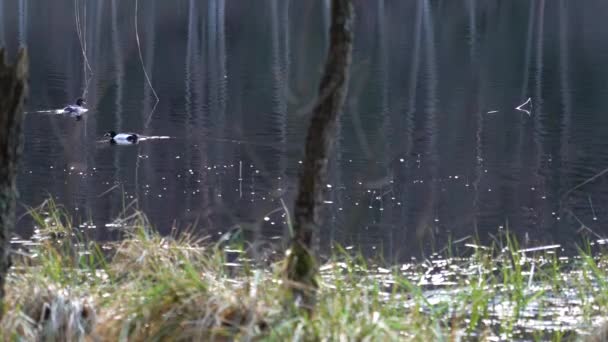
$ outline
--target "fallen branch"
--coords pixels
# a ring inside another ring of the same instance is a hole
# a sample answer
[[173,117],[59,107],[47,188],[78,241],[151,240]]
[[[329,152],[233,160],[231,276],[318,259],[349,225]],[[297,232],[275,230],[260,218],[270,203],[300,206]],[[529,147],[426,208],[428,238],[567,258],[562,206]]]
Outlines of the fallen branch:
[[521,104],[517,107],[514,109],[524,112],[530,116],[531,115],[531,111],[526,109],[523,109],[524,106],[531,102],[531,98],[528,98],[525,102]]

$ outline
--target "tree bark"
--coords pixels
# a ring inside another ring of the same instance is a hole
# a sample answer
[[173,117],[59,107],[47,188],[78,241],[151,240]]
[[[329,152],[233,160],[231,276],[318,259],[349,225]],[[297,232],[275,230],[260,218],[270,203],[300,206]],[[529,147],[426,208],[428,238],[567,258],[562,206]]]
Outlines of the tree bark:
[[[10,267],[9,243],[10,235],[14,225],[15,213],[16,183],[17,166],[22,147],[22,130],[23,114],[22,107],[27,88],[28,59],[25,49],[20,49],[15,66],[5,65],[5,54],[4,49],[0,49],[0,302],[3,306],[5,292],[4,288],[8,271]],[[0,307],[0,319],[5,309]]]
[[294,237],[287,258],[287,283],[294,297],[301,305],[310,309],[314,304],[316,290],[318,286],[317,279],[318,268],[312,250],[313,233],[321,224],[321,211],[323,204],[322,192],[327,180],[327,169],[328,159],[336,135],[338,119],[346,97],[351,60],[353,36],[353,8],[351,0],[333,0],[331,11],[330,44],[325,66],[307,135],[303,165],[299,180],[299,189],[294,208]]

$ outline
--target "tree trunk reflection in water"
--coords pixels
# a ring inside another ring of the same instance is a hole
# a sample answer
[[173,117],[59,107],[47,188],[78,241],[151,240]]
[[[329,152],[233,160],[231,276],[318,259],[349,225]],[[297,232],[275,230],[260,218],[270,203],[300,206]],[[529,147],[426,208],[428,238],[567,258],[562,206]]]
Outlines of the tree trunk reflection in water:
[[413,195],[413,189],[411,180],[413,175],[412,167],[413,163],[412,157],[414,153],[414,135],[416,128],[414,117],[417,110],[416,103],[420,70],[420,54],[422,35],[422,27],[423,7],[421,1],[415,2],[416,11],[413,33],[413,46],[411,54],[411,66],[409,71],[408,88],[408,103],[405,116],[406,136],[405,156],[404,161],[406,163],[402,183],[402,202],[404,217],[407,221],[403,234],[403,238],[399,239],[400,243],[409,239],[408,233],[410,225],[410,220],[415,229],[417,227],[414,221],[409,219],[409,215],[415,207],[416,196]]
[[[225,114],[226,101],[226,82],[228,76],[226,70],[225,29],[225,4],[224,0],[211,0],[208,2],[207,23],[207,75],[209,75],[208,99],[209,109],[209,115],[213,120],[211,124],[222,137],[227,132]],[[216,146],[215,157],[223,156],[223,144],[214,144]]]
[[4,0],[0,0],[0,47],[4,47],[5,43],[5,38],[4,27],[5,23],[4,16]]
[[[87,103],[90,108],[97,108],[98,102],[98,94],[103,94],[103,90],[99,90],[100,70],[102,70],[105,58],[100,57],[103,52],[98,43],[94,42],[100,42],[102,36],[106,31],[104,25],[105,12],[106,6],[104,6],[107,2],[101,1],[97,1],[92,10],[94,14],[94,21],[91,30],[88,30],[89,37],[86,37],[87,41],[91,42],[89,50],[89,60],[92,70],[89,82],[89,89],[87,97]],[[86,189],[87,197],[86,202],[87,218],[94,220],[94,209],[98,199],[98,194],[91,190],[96,188],[96,180],[92,177],[86,177]],[[93,115],[85,115],[83,121],[85,128],[85,136],[89,136],[89,131],[93,133],[93,139],[96,139],[95,132],[97,132],[97,116]],[[91,143],[86,143],[88,150],[86,162],[86,172],[93,172],[96,168],[96,160],[94,151],[91,147],[95,148],[95,142]],[[96,229],[94,234],[97,234],[96,238],[102,238],[102,230]]]
[[[216,43],[216,48],[215,56],[217,73],[214,78],[217,82],[216,87],[215,101],[217,105],[217,109],[219,131],[224,138],[229,130],[228,122],[226,118],[226,93],[228,78],[228,73],[226,67],[226,47],[225,24],[225,0],[216,0],[215,11],[216,23],[215,36],[213,39]],[[222,158],[228,154],[232,155],[232,153],[226,153],[231,145],[221,144],[216,144],[217,148],[217,156]],[[224,211],[230,207],[223,199],[223,193],[221,197],[216,197],[222,200],[222,207]],[[235,215],[231,207],[228,213],[229,217]],[[224,191],[228,191],[233,189],[227,187]],[[217,183],[222,184],[220,178]]]
[[[381,243],[382,250],[388,250],[390,256],[393,254],[393,234],[394,226],[385,224],[382,216],[389,215],[385,210],[390,210],[390,206],[385,206],[385,198],[391,196],[393,192],[392,174],[387,172],[392,154],[387,134],[390,130],[391,124],[391,112],[389,94],[390,81],[389,74],[390,67],[389,60],[388,34],[386,29],[387,19],[384,0],[377,0],[376,27],[376,36],[377,43],[376,56],[376,62],[379,65],[377,74],[380,91],[379,107],[377,112],[380,117],[381,122],[376,133],[377,141],[373,150],[382,153],[375,153],[375,162],[381,166],[380,172],[375,176],[381,181],[373,194],[376,205],[373,207],[377,214],[373,215],[373,219],[372,224],[378,228],[377,230],[381,236],[374,238]],[[389,245],[384,247],[385,240],[388,239]]]
[[124,69],[122,51],[121,43],[120,39],[121,35],[119,31],[118,20],[119,4],[117,0],[112,0],[111,9],[111,21],[112,29],[111,27],[112,45],[114,62],[114,66],[116,74],[115,80],[116,86],[116,91],[114,116],[115,128],[119,132],[122,128],[122,105],[123,91]]
[[[206,57],[206,61],[201,60],[203,67],[203,75],[206,75],[207,85],[204,79],[200,81],[200,90],[204,93],[200,96],[203,100],[202,105],[207,117],[198,120],[201,126],[198,133],[204,137],[223,137],[228,132],[226,117],[226,95],[227,83],[229,76],[226,69],[225,11],[225,0],[212,0],[207,2],[205,9],[206,21],[201,21],[204,43],[202,56]],[[211,224],[211,214],[212,206],[217,215],[220,210],[232,217],[232,208],[224,202],[223,193],[227,190],[223,181],[223,175],[219,174],[215,175],[207,174],[208,179],[205,185],[205,198],[207,206],[204,219]],[[201,161],[206,165],[218,162],[227,153],[225,144],[217,143],[208,143],[201,141],[201,146],[206,146],[200,149]]]
[[[90,37],[86,38],[91,42],[90,51],[90,62],[92,70],[89,82],[89,91],[86,99],[89,107],[96,108],[98,103],[98,90],[100,78],[100,70],[102,70],[102,66],[105,65],[104,58],[100,57],[104,51],[97,42],[101,42],[102,37],[106,31],[104,27],[105,10],[104,1],[97,1],[93,11],[95,15],[94,22],[94,29],[90,30]],[[84,122],[87,129],[92,128],[92,132],[96,132],[97,117],[93,116],[85,115]],[[88,127],[90,123],[92,127]]]
[[[123,122],[122,118],[123,110],[123,92],[124,70],[122,51],[120,39],[121,34],[119,30],[118,22],[119,4],[118,0],[112,0],[111,7],[111,30],[114,65],[116,75],[115,80],[116,88],[115,105],[113,125],[113,130],[118,132],[122,131]],[[117,148],[113,156],[114,174],[113,179],[121,179],[121,167],[122,163],[120,163],[121,150]],[[112,205],[112,212],[121,212],[121,201],[114,201]],[[125,190],[121,188],[120,191]]]
[[[155,24],[156,18],[156,0],[148,0],[141,3],[142,7],[138,10],[142,15],[138,16],[136,26],[145,28],[139,32],[145,33],[143,46],[141,46],[143,58],[144,68],[148,74],[150,82],[153,86],[154,76],[155,36],[156,36]],[[148,184],[154,189],[162,189],[158,184],[149,184],[155,182],[154,178],[146,176],[152,172],[150,172],[151,163],[146,163],[146,168],[140,170],[142,159],[138,156],[151,154],[150,145],[144,144],[137,144],[137,157],[135,163],[134,175],[135,191],[138,196],[137,207],[148,207],[148,196],[141,196],[140,185],[140,173],[142,176],[144,184]],[[141,121],[143,127],[142,134],[146,135],[150,134],[149,127],[155,113],[156,105],[156,97],[153,97],[152,89],[148,83],[145,75],[142,75],[143,98],[142,103]]]
[[325,34],[325,49],[328,49],[330,41],[329,40],[329,34],[326,34],[329,32],[331,21],[331,1],[333,0],[321,0],[323,24],[324,24],[323,31]]
[[526,44],[524,56],[524,65],[522,81],[523,83],[521,89],[521,97],[520,99],[522,104],[528,98],[529,84],[529,78],[531,59],[533,39],[534,28],[536,15],[536,1],[529,1],[529,10],[527,31]]
[[537,34],[536,57],[535,93],[534,106],[533,120],[534,128],[533,135],[535,151],[534,183],[538,184],[536,194],[532,201],[534,209],[539,211],[539,223],[538,227],[545,227],[546,222],[551,219],[550,215],[551,211],[544,208],[546,201],[541,201],[541,196],[545,197],[549,189],[545,186],[548,182],[549,173],[544,171],[542,159],[545,158],[544,139],[546,128],[543,126],[545,118],[543,112],[543,95],[544,41],[544,26],[545,0],[539,0],[539,17]]
[[[210,0],[207,4],[206,47],[207,63],[205,63],[205,74],[208,75],[207,98],[206,97],[209,120],[207,123],[207,130],[212,129],[209,135],[223,137],[226,133],[227,129],[226,124],[226,100],[225,102],[227,74],[226,68],[225,33],[225,4],[224,0]],[[224,202],[222,194],[226,190],[222,181],[222,174],[215,176],[212,184],[210,200],[213,202],[215,207],[223,210],[230,209]],[[225,154],[224,144],[216,144],[208,144],[208,153],[210,152],[210,161],[215,162],[221,160],[221,156]]]
[[[428,194],[429,198],[425,199],[423,206],[420,210],[418,223],[416,229],[416,235],[419,242],[424,243],[427,237],[431,239],[431,243],[434,243],[434,237],[437,232],[439,219],[437,209],[437,201],[439,180],[438,175],[437,146],[436,140],[438,132],[437,119],[437,68],[435,50],[435,43],[434,26],[432,8],[429,0],[424,0],[422,4],[422,9],[423,31],[425,39],[425,61],[427,78],[426,85],[425,122],[424,133],[427,139],[424,153],[420,158],[420,163],[428,163],[429,169],[427,181],[425,186],[429,187]],[[423,245],[420,250],[424,250]]]
[[571,129],[572,121],[571,117],[573,108],[572,101],[570,80],[569,55],[569,41],[568,6],[568,0],[560,0],[559,7],[559,74],[562,109],[562,118],[560,142],[561,143],[560,154],[561,163],[560,168],[561,175],[560,176],[560,189],[569,189],[574,185],[566,183],[567,176],[570,159],[570,147]]
[[[528,154],[530,147],[526,141],[529,140],[527,135],[526,124],[530,118],[530,116],[520,111],[516,111],[520,121],[517,145],[518,157],[514,162],[516,167],[522,180],[522,184],[518,186],[517,197],[517,201],[524,211],[524,221],[528,221],[529,218],[534,217],[535,213],[526,206],[522,205],[526,203],[527,195],[531,185],[529,177],[525,180],[523,175],[529,175],[527,163],[525,158]],[[532,47],[534,39],[534,29],[536,25],[536,1],[530,1],[528,9],[528,19],[526,33],[526,43],[523,58],[523,69],[521,91],[519,101],[520,104],[525,102],[530,96],[529,83],[532,58]]]
[[[470,46],[471,65],[481,65],[475,69],[476,76],[474,80],[476,86],[473,93],[474,97],[475,132],[475,155],[473,163],[475,165],[473,179],[471,183],[473,189],[472,214],[472,224],[475,234],[478,234],[479,224],[479,213],[481,212],[480,203],[480,184],[483,176],[484,154],[483,146],[484,118],[482,110],[482,106],[484,85],[484,78],[485,74],[483,70],[485,66],[480,62],[485,59],[487,55],[487,49],[478,55],[473,53],[475,47],[474,40]],[[487,33],[483,35],[484,42],[487,44]],[[476,13],[471,12],[471,15],[476,15]],[[472,24],[474,20],[468,21]],[[471,33],[474,29],[470,28]]]
[[[526,43],[524,55],[524,66],[523,70],[520,103],[524,103],[529,96],[529,79],[532,57],[532,47],[536,13],[536,1],[530,1],[529,3],[527,32],[526,37]],[[523,121],[524,117],[522,115],[522,123],[520,126],[520,131],[518,145],[521,152],[520,155],[525,153],[524,152],[527,148],[524,143],[524,126]],[[521,157],[519,158],[520,164],[518,169],[521,169]]]
[[191,0],[190,5],[188,36],[188,68],[186,74],[190,80],[189,87],[193,96],[186,100],[189,105],[190,114],[188,116],[190,124],[186,125],[187,134],[196,136],[197,145],[195,149],[190,148],[198,154],[194,155],[198,161],[201,180],[200,187],[199,201],[190,205],[201,214],[197,218],[203,227],[212,227],[213,223],[211,217],[212,204],[213,199],[211,174],[206,172],[210,162],[209,154],[210,144],[205,139],[209,132],[206,114],[208,113],[207,99],[209,92],[205,82],[207,76],[206,68],[210,60],[207,51],[209,47],[202,43],[208,40],[208,27],[205,23],[203,11],[208,9],[201,1]]
[[27,45],[27,20],[28,16],[27,5],[27,0],[19,0],[18,12],[19,20],[19,27],[18,38],[19,46],[23,47]]
[[468,0],[467,3],[468,15],[469,23],[468,27],[469,29],[469,38],[470,58],[472,59],[476,54],[477,46],[476,42],[477,36],[477,0]]
[[[86,5],[81,5],[77,0],[74,4],[73,15],[80,19],[74,25],[74,30],[80,38],[77,46],[80,51],[74,56],[76,62],[72,63],[65,63],[66,74],[71,76],[67,77],[68,86],[67,86],[70,102],[74,101],[77,97],[85,96],[88,79],[89,71],[87,64],[88,57],[86,43],[86,33],[89,32],[86,13],[87,9]],[[88,144],[82,142],[87,140],[86,128],[87,130],[86,121],[81,124],[75,124],[71,129],[71,133],[64,138],[63,150],[65,155],[65,159],[69,161],[70,168],[78,172],[86,172],[88,168],[88,159],[89,155],[87,152]],[[69,177],[66,183],[66,189],[65,193],[73,194],[73,203],[77,207],[87,202],[87,179],[83,177]],[[57,125],[57,131],[59,136],[61,136],[62,126],[54,120],[50,122],[53,126]],[[68,52],[68,61],[72,58]]]
[[[210,91],[208,84],[207,67],[211,63],[208,51],[209,47],[205,43],[209,40],[208,35],[209,29],[205,22],[208,9],[203,2],[195,1],[201,8],[197,8],[196,15],[192,18],[196,19],[195,35],[192,48],[194,61],[191,70],[194,80],[195,102],[197,105],[193,115],[194,116],[195,128],[194,134],[199,136],[199,154],[200,170],[204,177],[201,183],[201,200],[199,206],[201,209],[201,223],[208,227],[212,227],[212,204],[214,197],[212,179],[211,173],[205,173],[206,169],[210,164],[210,154],[211,144],[204,140],[204,136],[209,136],[209,125],[207,122],[209,113],[208,98]],[[197,59],[194,59],[195,55],[199,55]]]
[[[199,171],[199,178],[203,178],[204,172],[204,166],[200,159],[201,154],[196,152],[206,148],[201,138],[204,135],[199,131],[196,123],[198,110],[201,100],[197,98],[200,92],[196,85],[197,78],[200,78],[201,71],[200,67],[204,62],[200,54],[200,37],[198,28],[200,15],[196,0],[189,0],[188,10],[187,33],[187,38],[185,58],[184,83],[184,100],[186,116],[185,120],[186,124],[182,126],[187,141],[196,141],[195,146],[188,144],[184,152],[189,169]],[[201,202],[194,199],[194,195],[188,192],[184,204],[187,211],[204,206],[206,202]],[[203,222],[204,226],[208,226],[208,222]]]
[[[288,108],[287,100],[289,85],[289,17],[288,19],[290,0],[271,0],[270,5],[271,27],[272,65],[271,65],[273,80],[272,114],[276,132],[278,136],[274,144],[274,148],[278,149],[277,158],[279,158],[278,165],[276,172],[276,190],[275,197],[282,198],[287,186],[286,179],[287,157],[287,112]],[[288,227],[285,226],[282,233],[283,237],[288,237]]]

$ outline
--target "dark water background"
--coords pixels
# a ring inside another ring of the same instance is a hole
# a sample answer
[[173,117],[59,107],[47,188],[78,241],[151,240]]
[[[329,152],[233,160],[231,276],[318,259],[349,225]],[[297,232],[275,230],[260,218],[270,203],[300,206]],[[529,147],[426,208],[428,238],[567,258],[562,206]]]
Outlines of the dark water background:
[[[476,234],[484,241],[507,227],[529,245],[577,241],[582,225],[608,236],[608,178],[601,177],[571,192],[567,191],[608,167],[608,29],[605,24],[608,2],[600,0],[572,1],[564,0],[360,1],[355,1],[357,14],[354,58],[349,94],[333,156],[326,196],[327,220],[319,235],[322,248],[336,242],[395,259],[427,253],[453,240]],[[167,234],[173,226],[216,235],[240,225],[252,239],[276,241],[287,233],[281,199],[291,207],[310,105],[314,99],[328,41],[329,1],[258,0],[240,1],[139,1],[138,24],[143,61],[161,101],[150,116],[155,100],[141,69],[134,26],[135,2],[113,0],[81,1],[0,0],[0,42],[14,55],[19,45],[27,45],[31,58],[29,111],[61,107],[85,92],[91,110],[82,121],[54,115],[28,114],[25,123],[25,147],[19,181],[21,213],[52,195],[80,221],[93,221],[96,239],[113,238],[105,227],[134,199],[158,229]],[[146,141],[136,146],[122,147],[96,142],[109,129],[175,137],[170,140]],[[92,74],[91,81],[76,31],[78,18]],[[32,223],[22,218],[17,233],[26,236],[32,231]],[[531,97],[530,115],[514,109]]]

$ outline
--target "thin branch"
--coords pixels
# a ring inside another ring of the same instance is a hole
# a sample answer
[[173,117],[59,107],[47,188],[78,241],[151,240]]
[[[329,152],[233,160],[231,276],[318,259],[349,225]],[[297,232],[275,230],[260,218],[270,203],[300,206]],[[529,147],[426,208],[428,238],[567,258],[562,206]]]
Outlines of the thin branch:
[[[88,89],[89,82],[93,75],[93,72],[88,59],[86,51],[86,0],[84,7],[85,14],[84,33],[80,18],[80,11],[78,3],[79,0],[74,0],[74,10],[75,18],[76,32],[78,37],[81,50],[85,64],[84,70],[85,76],[85,86],[81,97],[86,97]],[[86,75],[88,69],[91,75]]]
[[522,108],[527,105],[527,104],[531,102],[531,98],[528,98],[525,102],[521,104],[517,107],[515,109],[519,111],[520,111],[527,113],[530,117],[532,111],[525,109]]
[[608,167],[597,174],[581,183],[572,188],[567,191],[561,196],[562,198],[562,200],[566,197],[572,192],[577,189],[587,184],[608,173]]
[[156,99],[156,103],[160,102],[159,101],[159,98],[151,83],[149,76],[144,65],[140,42],[139,38],[138,27],[138,0],[135,0],[135,17],[134,21],[135,23],[136,41],[138,49],[138,53],[141,66],[148,84],[152,91]]

